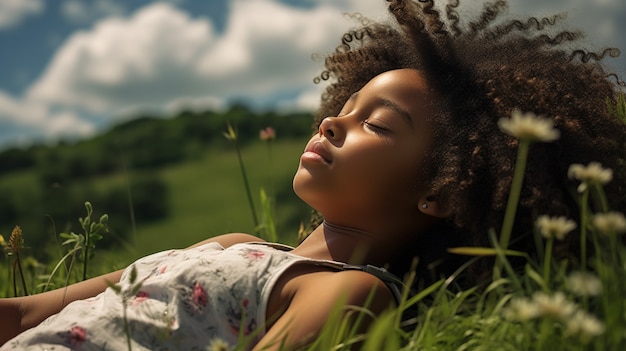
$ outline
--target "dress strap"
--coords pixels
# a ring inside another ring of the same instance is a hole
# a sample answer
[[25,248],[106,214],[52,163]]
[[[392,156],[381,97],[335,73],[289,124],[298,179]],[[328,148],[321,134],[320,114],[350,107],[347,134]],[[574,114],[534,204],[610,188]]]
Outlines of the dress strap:
[[[375,276],[385,283],[385,284],[391,292],[398,306],[400,306],[403,290],[409,288],[408,295],[409,297],[414,296],[415,292],[411,287],[407,287],[406,284],[395,275],[387,270],[383,268],[371,265],[354,265],[344,264],[342,268],[345,270],[359,270],[371,274]],[[407,322],[405,321],[413,320],[417,315],[417,305],[415,303],[402,311],[402,321]]]

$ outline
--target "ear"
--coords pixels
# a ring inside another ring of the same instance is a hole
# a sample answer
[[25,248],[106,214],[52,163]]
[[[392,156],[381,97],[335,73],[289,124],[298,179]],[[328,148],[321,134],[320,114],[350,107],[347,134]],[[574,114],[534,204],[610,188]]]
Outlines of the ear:
[[418,204],[420,212],[427,215],[437,218],[446,218],[450,216],[450,214],[448,210],[442,206],[440,204],[437,200],[436,195],[432,194],[427,194],[421,197]]

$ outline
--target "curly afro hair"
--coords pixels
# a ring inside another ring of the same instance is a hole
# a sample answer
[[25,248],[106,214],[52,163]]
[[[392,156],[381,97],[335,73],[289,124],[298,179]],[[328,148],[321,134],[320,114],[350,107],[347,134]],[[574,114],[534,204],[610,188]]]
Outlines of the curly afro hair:
[[[461,21],[458,0],[449,0],[444,9],[438,10],[432,1],[388,0],[389,11],[396,20],[391,23],[378,23],[354,14],[360,22],[360,28],[345,33],[336,51],[325,58],[325,68],[314,82],[328,82],[316,115],[316,125],[327,116],[336,116],[350,95],[379,73],[400,68],[413,68],[421,71],[430,85],[441,97],[438,114],[432,118],[436,141],[424,176],[437,196],[437,200],[448,209],[451,216],[445,224],[420,237],[406,257],[419,256],[422,268],[432,266],[446,256],[446,247],[461,245],[489,246],[488,229],[500,229],[513,175],[519,141],[499,130],[497,120],[510,117],[514,109],[552,118],[561,138],[552,143],[536,143],[531,146],[513,237],[513,247],[529,251],[533,246],[533,220],[540,214],[563,215],[578,219],[574,182],[566,178],[570,164],[597,161],[615,172],[615,179],[607,186],[614,208],[624,210],[624,164],[626,157],[626,125],[610,110],[618,101],[621,81],[600,64],[603,58],[619,56],[619,50],[610,47],[596,54],[574,46],[583,36],[581,32],[556,29],[563,16],[557,15],[549,18],[501,19],[508,3],[500,0],[485,5],[481,14],[466,23]],[[433,273],[438,275],[457,266],[459,260],[447,259],[447,268]],[[475,274],[486,271],[489,262],[474,267]],[[570,245],[560,251],[571,252],[577,249]]]

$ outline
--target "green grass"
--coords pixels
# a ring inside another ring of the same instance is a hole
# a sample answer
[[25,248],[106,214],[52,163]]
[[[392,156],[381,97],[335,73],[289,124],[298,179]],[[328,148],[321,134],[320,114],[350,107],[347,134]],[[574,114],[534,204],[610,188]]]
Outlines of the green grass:
[[[106,262],[129,262],[144,255],[170,248],[185,247],[210,237],[231,232],[254,233],[255,229],[248,205],[236,155],[233,149],[215,150],[208,150],[193,160],[159,169],[158,174],[168,187],[170,212],[167,218],[138,226],[135,235],[131,235],[131,240],[124,249],[98,253],[98,261],[106,265]],[[275,215],[279,240],[284,243],[296,244],[297,232],[300,222],[308,219],[309,209],[307,205],[300,201],[292,191],[292,182],[305,141],[297,140],[285,140],[272,143],[272,158],[270,162],[267,148],[265,144],[254,143],[241,149],[252,190],[257,211],[260,207],[259,193],[262,187],[270,194],[277,194],[279,199],[275,205]],[[116,175],[116,181],[124,181]],[[104,187],[106,183],[94,185]],[[103,178],[102,182],[112,182]]]
[[[242,180],[234,151],[208,152],[199,160],[176,167],[165,168],[161,172],[161,176],[169,186],[170,194],[171,213],[167,221],[153,223],[138,229],[137,243],[151,241],[152,245],[156,244],[154,239],[158,237],[158,248],[187,245],[210,236],[231,232],[254,232],[254,226],[247,202]],[[266,149],[256,147],[244,148],[242,151],[250,181],[256,207],[260,206],[258,196],[262,186],[270,193],[273,184],[276,192],[291,193],[291,181],[298,164],[298,157],[302,151],[303,144],[297,140],[274,145],[274,167],[269,167]],[[278,222],[284,223],[286,219],[294,214],[290,206],[297,206],[297,198],[293,195],[288,203],[277,207]],[[297,232],[297,227],[283,225],[281,238],[292,242]],[[188,235],[171,235],[182,231],[189,231]],[[306,208],[303,204],[299,209]]]
[[[137,224],[136,232],[119,241],[121,245],[110,250],[97,248],[90,276],[124,267],[139,257],[165,249],[185,247],[210,237],[231,232],[256,233],[246,196],[234,146],[231,147],[222,147],[203,149],[186,161],[166,166],[153,171],[167,185],[169,213],[167,217],[155,221]],[[271,160],[267,145],[259,141],[249,143],[241,149],[257,210],[261,208],[259,196],[261,187],[279,200],[274,202],[275,220],[280,241],[287,244],[296,244],[297,232],[301,221],[307,221],[310,210],[292,191],[292,182],[306,139],[278,139],[271,143]],[[21,197],[16,200],[37,198],[41,190],[37,174],[32,171],[19,171],[0,177],[0,188],[20,189],[20,195],[29,192],[33,195]],[[86,189],[83,201],[91,201],[89,193],[102,193],[114,187],[124,185],[138,174],[118,172],[85,182],[82,188]],[[1,232],[7,241],[13,225],[24,226],[25,256],[32,254],[27,223],[0,223],[3,227]],[[46,250],[55,262],[60,256],[59,248],[54,245]],[[57,241],[50,227],[50,233],[45,234],[52,244]],[[65,224],[57,223],[56,234],[65,230]],[[95,210],[101,213],[108,211],[94,203]],[[4,259],[0,264],[0,271],[6,270]],[[130,220],[129,212],[124,219]],[[24,202],[23,207],[30,206]],[[45,218],[45,212],[40,217]]]

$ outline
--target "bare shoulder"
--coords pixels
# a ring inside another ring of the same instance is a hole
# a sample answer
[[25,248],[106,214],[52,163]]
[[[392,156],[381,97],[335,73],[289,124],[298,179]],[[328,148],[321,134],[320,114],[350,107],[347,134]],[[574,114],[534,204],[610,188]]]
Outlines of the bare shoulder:
[[[287,308],[273,325],[255,348],[255,350],[283,350],[283,345],[288,349],[297,348],[313,341],[328,321],[329,316],[338,309],[346,317],[354,321],[359,319],[356,314],[348,313],[349,309],[344,306],[357,306],[364,307],[371,311],[374,315],[378,315],[390,308],[394,307],[393,295],[382,281],[373,275],[365,272],[353,270],[335,272],[323,270],[297,275],[286,284],[287,299],[290,301]],[[372,318],[362,318],[357,326],[360,331],[365,331],[373,320]],[[367,313],[363,316],[372,316]]]
[[330,301],[344,300],[346,304],[357,305],[364,306],[366,303],[368,308],[374,312],[380,312],[394,305],[395,301],[393,295],[384,282],[375,276],[366,272],[355,270],[348,270],[336,272],[320,272],[320,274],[313,274],[309,275],[309,279],[299,287],[298,295],[316,295],[318,299],[327,299]]
[[263,242],[264,240],[253,235],[244,233],[228,233],[209,238],[192,245],[189,247],[195,247],[211,242],[216,242],[226,248],[239,243],[252,242]]

